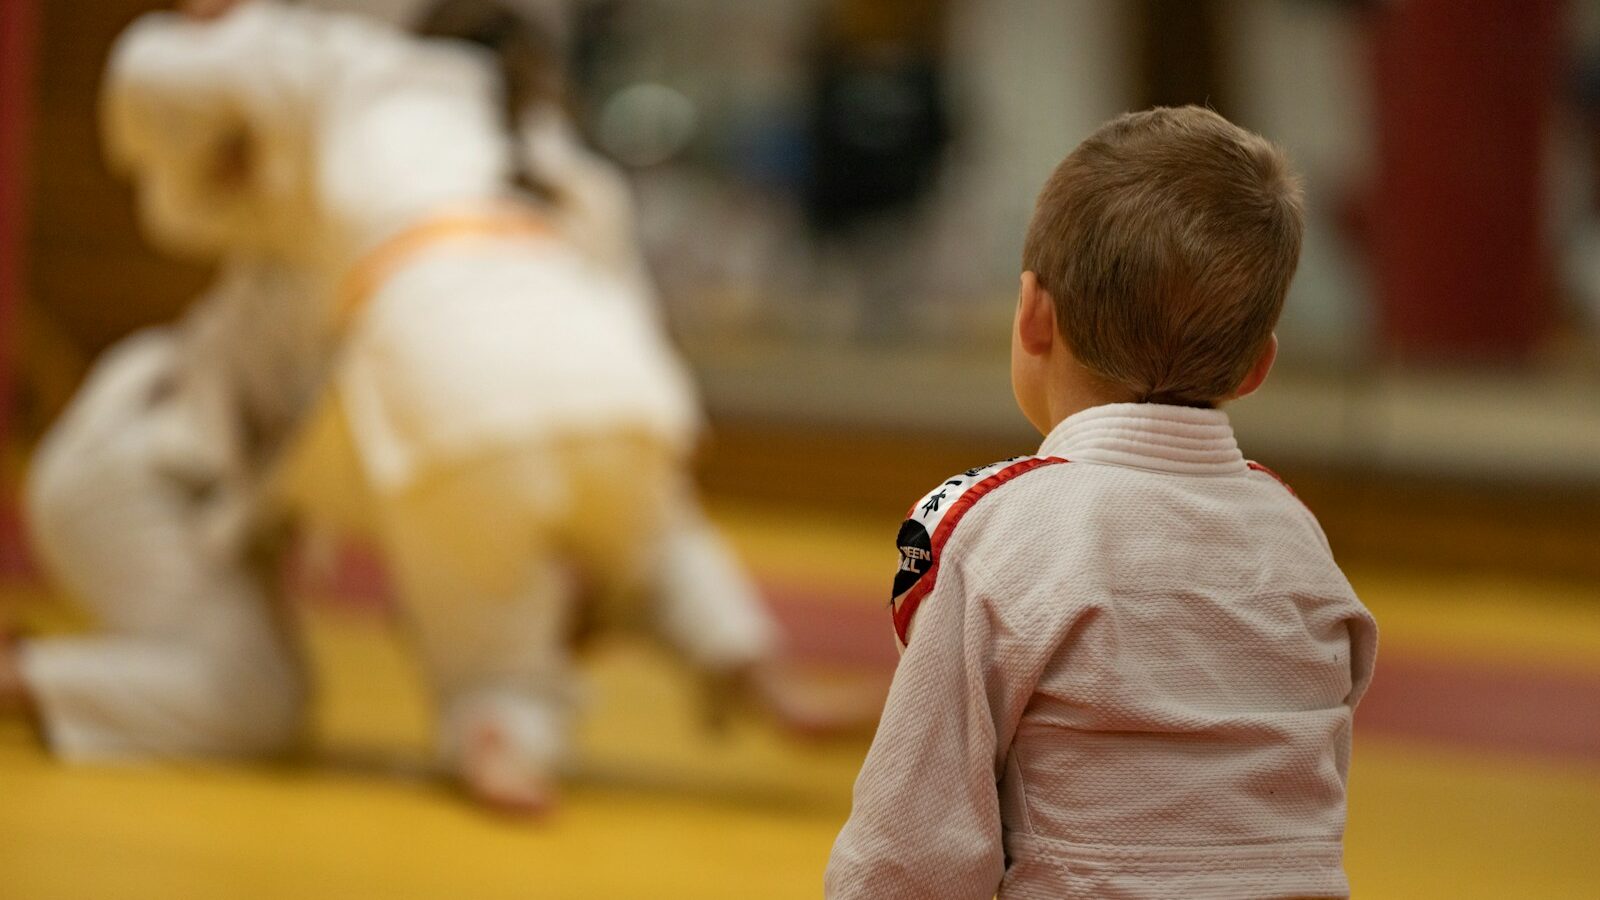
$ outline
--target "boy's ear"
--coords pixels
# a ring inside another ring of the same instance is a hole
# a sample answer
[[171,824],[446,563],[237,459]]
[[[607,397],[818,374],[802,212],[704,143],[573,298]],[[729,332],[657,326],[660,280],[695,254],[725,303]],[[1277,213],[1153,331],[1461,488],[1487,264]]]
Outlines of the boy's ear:
[[1278,354],[1278,341],[1274,332],[1269,338],[1260,355],[1230,399],[1238,399],[1255,392],[1266,380]]
[[1047,355],[1054,344],[1056,332],[1055,303],[1049,292],[1043,288],[1034,272],[1026,271],[1022,273],[1016,326],[1018,344],[1028,355],[1039,356]]

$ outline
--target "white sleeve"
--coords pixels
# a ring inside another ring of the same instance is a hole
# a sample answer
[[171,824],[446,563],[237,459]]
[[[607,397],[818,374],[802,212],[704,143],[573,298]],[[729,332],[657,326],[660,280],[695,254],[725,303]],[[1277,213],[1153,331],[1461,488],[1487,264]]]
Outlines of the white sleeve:
[[827,898],[988,900],[993,897],[1006,870],[997,785],[1017,723],[1030,695],[1038,666],[1023,650],[1012,648],[996,625],[996,611],[981,587],[986,578],[950,555],[944,572],[918,610],[916,628],[894,676],[883,716],[855,787],[852,812],[833,848],[824,881]]
[[737,557],[689,496],[678,498],[654,579],[657,628],[669,644],[703,672],[729,672],[770,659],[778,642],[778,627]]

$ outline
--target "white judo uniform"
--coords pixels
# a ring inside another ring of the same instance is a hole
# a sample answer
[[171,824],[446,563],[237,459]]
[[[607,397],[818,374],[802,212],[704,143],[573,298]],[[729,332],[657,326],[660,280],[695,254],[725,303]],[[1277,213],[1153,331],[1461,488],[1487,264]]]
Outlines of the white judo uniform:
[[856,785],[852,812],[834,847],[825,879],[828,898],[978,900],[990,898],[1267,898],[1348,896],[1341,849],[1353,711],[1371,679],[1376,649],[1375,623],[1338,568],[1315,518],[1276,477],[1243,459],[1222,411],[1147,404],[1114,404],[1082,411],[1057,425],[1034,456],[956,475],[919,501],[899,537],[902,559],[893,608],[896,635],[906,643],[879,728]]
[[[626,197],[614,173],[576,148],[555,116],[531,117],[523,147],[565,196],[561,207],[537,211],[505,195],[509,145],[495,120],[493,74],[486,58],[462,44],[419,41],[371,22],[268,3],[252,3],[211,24],[152,14],[120,39],[108,74],[106,110],[114,152],[136,176],[145,224],[157,240],[187,249],[241,249],[283,262],[320,304],[310,334],[332,334],[338,345],[304,368],[326,376],[299,408],[301,423],[240,492],[248,508],[274,507],[367,530],[385,552],[440,702],[441,749],[453,756],[466,729],[488,719],[535,762],[561,756],[573,692],[566,651],[585,596],[644,596],[641,617],[695,666],[713,672],[735,671],[769,656],[776,631],[740,568],[699,513],[684,463],[701,423],[690,380],[661,333],[626,220]],[[27,673],[50,733],[101,733],[100,747],[175,753],[252,749],[228,737],[251,710],[228,716],[221,701],[204,707],[205,727],[185,728],[177,715],[128,721],[122,706],[165,704],[186,692],[57,702],[77,671],[115,668],[86,649],[75,661],[41,643],[27,648]],[[216,200],[195,179],[196,159],[220,142],[244,141],[254,168],[250,196]],[[59,426],[86,446],[121,427],[111,413],[84,414]],[[56,566],[67,582],[116,567],[87,551]],[[105,606],[163,605],[131,587]],[[298,675],[285,665],[252,676],[294,686]],[[238,602],[262,625],[271,607],[258,596]],[[138,526],[133,514],[124,523],[94,522],[109,535]],[[61,478],[83,484],[74,466],[63,464]],[[216,559],[196,553],[191,564],[214,568]],[[212,690],[192,677],[188,697]],[[106,465],[140,471],[143,459]],[[79,540],[45,535],[41,546]]]
[[292,641],[282,627],[268,558],[252,558],[245,524],[265,457],[300,416],[328,350],[307,284],[279,265],[236,259],[179,324],[137,332],[106,352],[35,453],[26,479],[25,518],[34,550],[48,574],[77,598],[100,626],[92,635],[25,642],[19,659],[52,750],[69,759],[98,759],[267,753],[286,749],[297,737],[305,688]]

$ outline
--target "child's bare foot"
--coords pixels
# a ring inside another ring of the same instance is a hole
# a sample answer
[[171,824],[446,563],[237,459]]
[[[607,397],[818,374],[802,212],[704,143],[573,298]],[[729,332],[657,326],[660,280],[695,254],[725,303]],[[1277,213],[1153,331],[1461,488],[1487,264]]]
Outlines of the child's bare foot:
[[462,751],[460,776],[467,791],[474,799],[499,812],[528,817],[543,815],[553,808],[556,798],[554,778],[548,769],[530,761],[496,722],[483,722],[474,726],[466,737]]

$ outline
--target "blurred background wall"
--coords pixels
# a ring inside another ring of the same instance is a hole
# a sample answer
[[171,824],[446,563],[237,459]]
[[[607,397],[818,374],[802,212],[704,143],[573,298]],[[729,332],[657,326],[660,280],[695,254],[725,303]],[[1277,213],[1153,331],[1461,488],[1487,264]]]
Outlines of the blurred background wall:
[[[1270,390],[1234,409],[1247,449],[1296,475],[1345,548],[1600,574],[1594,547],[1600,468],[1600,15],[1596,4],[1553,0],[1338,2],[1334,0],[928,0],[593,0],[569,4],[578,114],[592,142],[630,168],[656,275],[675,330],[702,376],[719,432],[706,466],[713,488],[782,496],[820,453],[845,470],[905,470],[905,477],[841,479],[828,500],[887,510],[948,462],[1026,448],[1032,439],[1009,401],[1004,360],[1020,242],[1035,190],[1064,152],[1110,115],[1156,103],[1205,103],[1284,144],[1307,180],[1311,221],[1304,258],[1280,332],[1285,350]],[[32,129],[9,131],[24,158],[5,173],[22,233],[14,240],[14,436],[27,441],[60,406],[88,359],[121,333],[174,316],[207,278],[202,268],[155,256],[135,234],[126,187],[107,176],[98,154],[94,92],[109,41],[148,1],[58,2],[12,6],[31,10],[31,68],[13,65],[12,80],[28,76]],[[404,23],[417,0],[327,0]],[[856,460],[870,446],[885,458]]]

